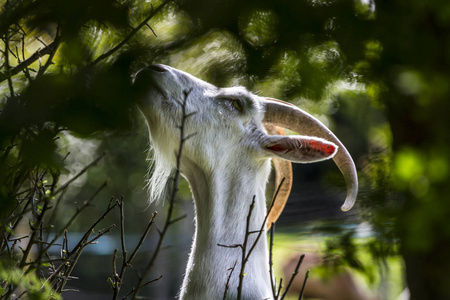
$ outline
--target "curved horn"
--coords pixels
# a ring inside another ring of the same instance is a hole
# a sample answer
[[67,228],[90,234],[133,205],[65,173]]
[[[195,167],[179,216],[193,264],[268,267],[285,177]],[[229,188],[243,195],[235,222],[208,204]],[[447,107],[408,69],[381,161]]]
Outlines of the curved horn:
[[332,132],[316,118],[292,104],[276,99],[266,98],[265,104],[265,110],[264,123],[272,124],[276,126],[280,126],[304,135],[320,137],[332,142],[339,146],[339,150],[333,159],[343,175],[347,186],[347,196],[345,201],[341,208],[344,211],[351,209],[355,202],[358,191],[358,181],[356,169],[354,162],[346,148]]
[[[275,189],[271,204],[270,205],[271,209],[268,216],[266,225],[266,229],[269,230],[271,226],[271,224],[276,222],[283,210],[290,194],[293,182],[292,166],[290,161],[285,160],[276,158],[273,158],[272,161],[274,166],[275,174]],[[269,124],[265,124],[265,127],[269,135],[285,135],[284,129],[280,127]],[[278,189],[278,195],[276,193]]]

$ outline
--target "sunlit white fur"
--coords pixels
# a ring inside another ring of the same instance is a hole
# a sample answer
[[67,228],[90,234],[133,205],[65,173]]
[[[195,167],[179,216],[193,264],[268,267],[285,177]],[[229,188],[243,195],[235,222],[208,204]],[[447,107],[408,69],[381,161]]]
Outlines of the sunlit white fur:
[[[145,88],[146,92],[141,98],[138,104],[148,122],[154,155],[154,169],[149,181],[151,200],[156,200],[164,196],[168,180],[176,165],[176,155],[180,142],[180,125],[182,117],[180,102],[186,101],[186,114],[196,113],[186,120],[184,136],[195,135],[184,143],[180,172],[187,179],[194,197],[196,213],[196,231],[179,298],[201,300],[222,299],[230,269],[236,263],[228,291],[228,299],[236,299],[238,283],[238,275],[241,268],[241,250],[218,246],[218,244],[227,245],[243,244],[246,231],[246,220],[252,199],[256,200],[250,224],[250,231],[256,231],[262,227],[266,213],[265,190],[270,170],[270,158],[272,154],[264,146],[273,141],[273,137],[268,136],[263,125],[264,110],[262,99],[241,87],[219,88],[181,71],[165,66],[155,66],[143,70],[137,75],[135,84]],[[259,241],[246,266],[243,290],[243,299],[272,299],[268,261],[267,241],[264,234]],[[257,234],[251,234],[248,245],[253,244]],[[190,91],[185,100],[183,91]],[[240,107],[235,105],[234,101],[239,101]]]

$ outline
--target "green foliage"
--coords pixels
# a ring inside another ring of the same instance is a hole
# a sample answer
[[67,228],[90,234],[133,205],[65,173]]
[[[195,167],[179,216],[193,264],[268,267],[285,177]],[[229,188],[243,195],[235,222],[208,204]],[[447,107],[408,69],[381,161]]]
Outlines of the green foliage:
[[[52,289],[51,284],[42,279],[38,277],[35,273],[25,273],[19,268],[9,267],[5,267],[0,264],[0,285],[6,285],[4,284],[16,286],[20,290],[27,294],[27,299],[35,300],[62,299],[60,295]],[[0,287],[0,295],[2,295],[6,290]]]

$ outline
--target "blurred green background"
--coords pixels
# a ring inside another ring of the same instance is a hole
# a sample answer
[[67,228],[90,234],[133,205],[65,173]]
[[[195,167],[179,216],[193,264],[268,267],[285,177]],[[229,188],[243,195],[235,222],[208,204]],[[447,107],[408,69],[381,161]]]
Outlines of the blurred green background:
[[[134,72],[152,63],[163,63],[183,70],[219,86],[243,85],[255,93],[289,101],[310,112],[331,128],[351,152],[358,168],[361,185],[357,206],[347,215],[338,211],[345,194],[343,179],[331,162],[312,166],[294,166],[295,182],[290,201],[278,224],[275,255],[279,270],[284,258],[316,242],[324,255],[336,257],[334,265],[352,268],[371,290],[383,299],[394,299],[408,285],[412,299],[450,299],[450,187],[448,183],[450,126],[448,99],[450,95],[450,2],[446,0],[420,1],[388,0],[187,0],[183,1],[123,0],[1,0],[0,20],[0,222],[2,237],[12,229],[10,218],[36,174],[44,174],[40,180],[51,194],[105,151],[106,156],[70,185],[63,195],[51,225],[58,229],[103,183],[107,183],[90,207],[68,229],[72,235],[83,232],[101,215],[112,196],[125,199],[127,239],[134,245],[154,210],[161,212],[155,221],[162,223],[167,206],[148,206],[145,182],[148,166],[148,132],[144,120],[133,103],[138,90],[131,85]],[[162,274],[162,279],[146,288],[141,294],[153,299],[174,298],[180,285],[193,231],[193,212],[187,182],[181,181],[175,209],[177,215],[187,214],[186,218],[170,229],[157,264],[149,277],[155,278]],[[114,249],[120,247],[117,227],[83,254],[73,274],[80,278],[69,283],[71,289],[80,290],[63,293],[64,299],[111,299],[111,291],[106,280],[112,273],[111,261]],[[154,247],[157,231],[153,230],[128,277],[127,288],[132,288],[134,278]],[[107,218],[106,224],[118,224],[116,214]],[[37,276],[46,276],[46,268],[41,268]]]

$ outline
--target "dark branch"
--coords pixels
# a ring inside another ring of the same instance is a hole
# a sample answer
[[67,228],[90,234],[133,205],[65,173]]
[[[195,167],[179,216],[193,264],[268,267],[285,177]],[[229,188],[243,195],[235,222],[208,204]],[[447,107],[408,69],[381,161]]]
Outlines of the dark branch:
[[236,266],[237,262],[236,260],[232,268],[231,268],[226,271],[230,270],[230,273],[227,279],[226,286],[225,284],[225,289],[223,297],[223,300],[227,299],[226,298],[229,287],[229,285],[231,278]]
[[302,287],[299,297],[299,300],[302,300],[303,298],[303,296],[304,292],[308,277],[309,277],[309,270],[308,270],[305,275],[305,276]]
[[286,296],[289,290],[291,285],[293,282],[295,278],[298,273],[298,270],[301,264],[302,263],[305,256],[305,254],[302,254],[291,277],[289,282],[288,283],[282,296],[281,299],[284,299]]
[[[184,91],[184,97],[183,102],[178,102],[181,106],[182,113],[181,118],[181,123],[179,127],[180,131],[180,135],[179,148],[177,153],[176,151],[176,169],[174,177],[172,180],[172,187],[168,210],[167,215],[163,229],[159,232],[160,234],[157,246],[142,276],[139,278],[137,286],[141,286],[144,279],[150,271],[161,249],[164,238],[170,226],[181,218],[172,219],[176,195],[178,190],[179,176],[180,178],[181,159],[182,153],[185,140],[184,133],[185,135],[185,123],[188,115],[189,115],[186,111],[186,105],[187,101],[190,91]],[[136,299],[140,288],[136,288],[129,294],[133,294],[132,299]]]
[[[98,57],[98,58],[91,63],[91,65],[94,65],[107,58],[113,54],[126,44],[141,28],[145,26],[149,26],[147,23],[164,7],[172,0],[166,0],[155,10],[152,9],[152,11],[148,17],[143,21],[135,28],[132,31],[125,39],[113,48],[107,52]],[[153,33],[155,32],[152,29]]]
[[7,79],[8,79],[29,67],[32,64],[36,61],[43,56],[52,54],[56,49],[58,46],[59,42],[54,41],[46,47],[37,51],[27,59],[23,61],[13,68],[9,70],[9,72],[4,73],[0,73],[0,82],[2,82]]

